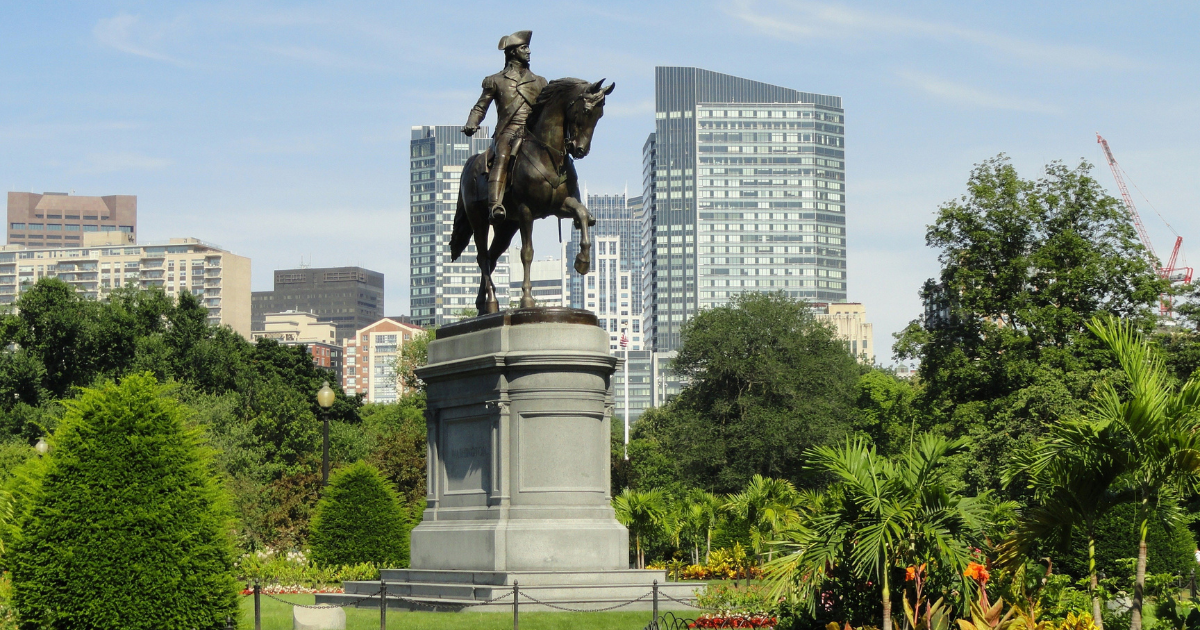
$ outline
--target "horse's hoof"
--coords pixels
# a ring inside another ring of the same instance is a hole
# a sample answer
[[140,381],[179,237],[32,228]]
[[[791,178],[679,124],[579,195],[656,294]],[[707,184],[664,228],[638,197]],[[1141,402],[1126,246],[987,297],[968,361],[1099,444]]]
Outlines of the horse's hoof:
[[582,256],[577,256],[574,266],[575,270],[581,275],[585,275],[589,272],[590,266],[590,261],[581,255]]

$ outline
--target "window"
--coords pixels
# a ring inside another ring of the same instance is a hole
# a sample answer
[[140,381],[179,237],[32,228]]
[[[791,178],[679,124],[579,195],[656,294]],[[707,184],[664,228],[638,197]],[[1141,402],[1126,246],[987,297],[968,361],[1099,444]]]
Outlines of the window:
[[25,224],[23,223],[12,223],[11,225],[11,229],[14,230],[24,230],[25,228]]
[[44,229],[44,225],[39,223],[32,223],[28,224],[28,229],[31,230],[42,230]]
[[90,232],[99,232],[99,226],[95,225],[83,225],[83,231]]
[[80,231],[80,225],[65,225],[65,229],[68,231]]

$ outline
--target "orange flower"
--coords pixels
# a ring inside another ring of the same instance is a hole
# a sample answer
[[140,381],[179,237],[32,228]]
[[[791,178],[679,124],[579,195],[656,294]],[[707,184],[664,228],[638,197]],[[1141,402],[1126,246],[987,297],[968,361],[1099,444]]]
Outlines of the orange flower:
[[912,581],[916,579],[917,572],[915,566],[909,566],[906,570],[906,578],[905,576],[906,581]]
[[972,579],[973,579],[981,585],[986,584],[990,576],[988,572],[984,566],[975,562],[970,562],[963,575]]

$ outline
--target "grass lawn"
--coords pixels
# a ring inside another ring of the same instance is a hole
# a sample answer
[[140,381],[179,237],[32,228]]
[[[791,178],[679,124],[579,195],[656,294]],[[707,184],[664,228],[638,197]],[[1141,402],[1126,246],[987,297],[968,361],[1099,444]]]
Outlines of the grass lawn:
[[[522,612],[519,619],[521,630],[642,630],[650,621],[650,611],[633,612],[574,613],[556,612]],[[511,613],[439,613],[405,612],[388,608],[387,628],[391,630],[507,630],[513,627]],[[290,606],[262,596],[262,630],[292,630],[292,614]],[[379,628],[379,609],[346,608],[347,630],[374,630]],[[245,630],[253,630],[253,596],[243,596],[241,604],[242,615],[239,628]],[[288,595],[281,598],[301,604],[314,604],[314,595]]]

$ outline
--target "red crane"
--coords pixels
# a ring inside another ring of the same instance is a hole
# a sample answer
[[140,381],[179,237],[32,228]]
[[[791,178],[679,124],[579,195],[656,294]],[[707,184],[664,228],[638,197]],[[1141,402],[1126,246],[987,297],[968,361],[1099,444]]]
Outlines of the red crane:
[[[1160,261],[1125,183],[1122,171],[1105,139],[1097,132],[1097,142],[1101,145],[1128,212],[1143,245],[1152,256],[1152,270],[1160,277],[1168,280],[1172,283],[1188,284],[1192,281],[1193,271],[1191,267],[1175,267],[1183,238],[1176,233],[1176,240],[1169,259],[1165,266],[1157,267]],[[1160,298],[1160,314],[1166,316],[1172,315],[1172,303],[1169,295],[1163,294]]]

